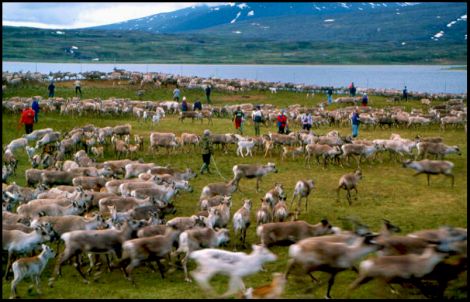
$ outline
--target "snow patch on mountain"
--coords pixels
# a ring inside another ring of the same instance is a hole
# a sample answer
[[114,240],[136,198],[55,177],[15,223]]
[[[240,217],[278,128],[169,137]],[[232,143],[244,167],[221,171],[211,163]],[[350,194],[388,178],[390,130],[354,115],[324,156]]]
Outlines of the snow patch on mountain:
[[249,12],[248,12],[247,16],[253,16],[254,15],[254,11],[253,10]]
[[248,5],[245,3],[244,3],[237,5],[239,8],[243,10],[244,8],[248,8]]
[[328,19],[324,20],[324,22],[333,22],[336,20],[334,19]]
[[230,22],[231,24],[235,23],[238,18],[240,17],[241,13],[242,12],[238,12],[235,18],[236,19],[234,19]]

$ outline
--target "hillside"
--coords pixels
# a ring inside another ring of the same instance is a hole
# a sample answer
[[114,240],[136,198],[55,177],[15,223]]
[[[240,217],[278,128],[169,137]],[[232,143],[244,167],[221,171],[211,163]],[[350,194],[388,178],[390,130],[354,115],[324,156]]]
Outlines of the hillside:
[[209,7],[202,5],[124,22],[91,28],[70,30],[54,30],[4,26],[2,38],[3,60],[12,61],[84,62],[92,60],[102,62],[223,64],[467,64],[466,19],[466,3],[257,3],[250,2]]
[[3,27],[3,36],[2,59],[6,61],[58,62],[81,63],[99,61],[105,63],[121,62],[138,63],[234,64],[461,64],[465,65],[467,61],[467,49],[466,44],[451,42],[444,45],[430,40],[403,45],[397,42],[381,42],[357,43],[320,41],[316,42],[262,41],[255,39],[243,39],[239,37],[230,37],[187,34],[156,34],[134,31],[60,30],[62,31],[27,28]]
[[[208,33],[212,35],[237,36],[265,40],[286,41],[327,41],[331,42],[344,41],[358,42],[393,41],[397,42],[410,41],[423,41],[435,39],[442,44],[450,41],[465,43],[467,3],[410,3],[406,2],[376,3],[355,2],[347,3],[304,2],[298,3],[293,2],[264,3],[250,2],[210,7],[201,5],[172,12],[159,14],[133,20],[91,28],[103,30],[135,30],[156,33]],[[441,30],[442,34],[435,37]]]

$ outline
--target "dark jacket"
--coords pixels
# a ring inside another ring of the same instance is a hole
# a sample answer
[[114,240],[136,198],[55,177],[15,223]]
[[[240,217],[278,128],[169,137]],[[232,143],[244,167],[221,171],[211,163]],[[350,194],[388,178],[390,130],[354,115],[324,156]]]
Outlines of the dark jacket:
[[55,90],[55,86],[52,82],[48,87],[48,89],[51,93],[52,92]]
[[202,105],[200,101],[196,101],[193,106],[193,110],[195,111],[196,110],[202,110]]
[[183,101],[181,105],[181,108],[182,112],[186,112],[188,110],[188,106],[186,101]]
[[352,118],[352,124],[354,125],[358,125],[360,124],[359,115],[358,113],[354,112]]
[[206,95],[210,95],[211,91],[211,88],[210,87],[206,87],[205,90]]

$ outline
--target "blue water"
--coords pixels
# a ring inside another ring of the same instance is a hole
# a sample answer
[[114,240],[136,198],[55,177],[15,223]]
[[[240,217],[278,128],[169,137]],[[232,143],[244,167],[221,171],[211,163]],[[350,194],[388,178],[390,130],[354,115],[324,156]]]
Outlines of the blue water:
[[346,87],[353,81],[356,87],[369,88],[403,89],[405,84],[410,92],[447,93],[467,93],[467,70],[449,70],[450,65],[328,65],[217,65],[165,64],[138,64],[64,63],[2,62],[3,71],[26,71],[46,73],[59,71],[66,72],[81,72],[92,71],[111,72],[114,67],[130,71],[147,72],[160,72],[186,76],[211,77],[230,79],[250,79],[263,81],[325,86],[330,85],[336,87]]

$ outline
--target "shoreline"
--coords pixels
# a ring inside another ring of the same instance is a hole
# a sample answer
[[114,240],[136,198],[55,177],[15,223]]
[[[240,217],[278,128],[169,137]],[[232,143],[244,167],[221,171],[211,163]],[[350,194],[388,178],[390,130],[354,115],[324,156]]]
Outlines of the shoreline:
[[[76,79],[85,80],[94,80],[92,79],[119,81],[132,81],[139,84],[144,79],[151,81],[163,83],[171,79],[172,83],[178,83],[180,87],[190,89],[200,89],[208,84],[219,89],[231,91],[239,91],[256,89],[261,90],[275,90],[308,93],[324,93],[328,88],[332,87],[335,94],[348,95],[350,90],[345,86],[321,85],[315,85],[297,84],[290,82],[275,82],[238,78],[234,79],[192,76],[186,76],[169,73],[159,72],[138,72],[120,69],[116,69],[111,72],[90,71],[73,73],[71,72],[58,72],[52,73],[52,77],[48,74],[36,72],[28,72],[24,73],[24,79],[22,71],[15,73],[24,81],[37,81],[46,83],[52,79],[57,82],[72,81]],[[357,97],[365,93],[371,95],[375,95],[389,97],[394,97],[402,95],[402,89],[374,88],[367,88],[357,85],[356,88]],[[408,91],[409,97],[434,99],[441,98],[467,98],[467,92],[463,93],[448,93],[444,92],[438,93],[415,91]],[[12,72],[12,79],[6,81],[15,80]]]
[[311,67],[318,66],[324,67],[331,66],[337,66],[341,67],[348,66],[354,67],[355,66],[439,66],[453,68],[453,70],[467,70],[467,66],[462,63],[450,64],[423,64],[415,63],[405,64],[407,63],[399,64],[388,64],[384,63],[380,64],[376,63],[366,64],[368,63],[346,64],[310,64],[300,63],[296,64],[292,63],[280,64],[247,63],[186,63],[182,62],[176,63],[141,62],[129,62],[91,61],[82,62],[82,61],[45,61],[9,61],[3,60],[1,64],[6,63],[10,64],[15,63],[46,64],[97,64],[116,65],[120,64],[137,65],[182,65],[197,66],[204,65],[215,66],[219,65],[228,66],[313,66]]

